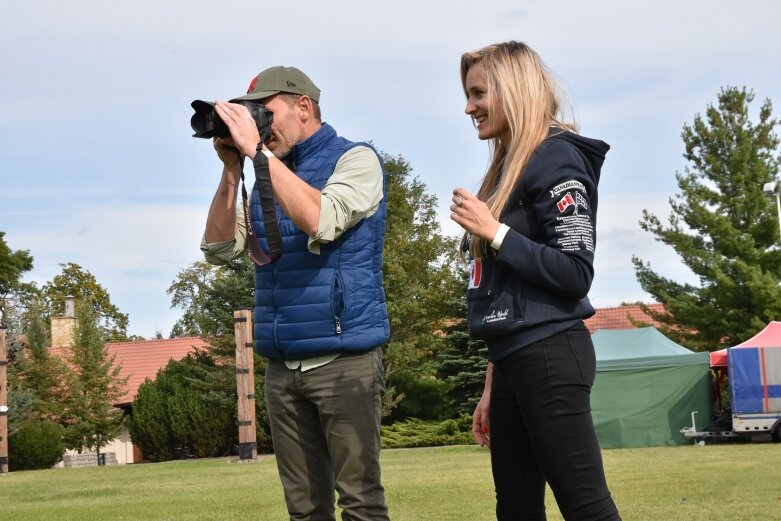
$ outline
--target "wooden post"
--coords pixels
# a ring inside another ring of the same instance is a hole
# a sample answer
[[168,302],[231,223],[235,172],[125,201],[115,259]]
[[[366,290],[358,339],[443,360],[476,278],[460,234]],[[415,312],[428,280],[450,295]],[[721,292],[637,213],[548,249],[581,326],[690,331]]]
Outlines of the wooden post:
[[0,475],[8,473],[9,464],[8,457],[9,452],[8,441],[8,414],[7,375],[7,359],[6,328],[0,328]]
[[239,460],[254,460],[257,455],[257,445],[255,411],[254,378],[254,345],[252,331],[252,314],[250,309],[245,308],[234,311],[234,328],[236,348],[236,369],[238,404],[239,443]]

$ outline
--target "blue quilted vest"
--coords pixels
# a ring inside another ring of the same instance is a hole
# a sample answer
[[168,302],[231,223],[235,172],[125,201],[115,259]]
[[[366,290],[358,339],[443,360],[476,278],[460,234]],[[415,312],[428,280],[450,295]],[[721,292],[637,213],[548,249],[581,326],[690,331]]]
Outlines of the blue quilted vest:
[[[334,242],[321,245],[319,256],[308,251],[308,235],[296,226],[277,204],[277,213],[285,252],[277,262],[263,266],[256,266],[254,322],[255,349],[263,357],[280,360],[297,360],[335,353],[365,351],[381,345],[388,340],[390,331],[382,281],[383,247],[386,217],[385,183],[384,196],[377,212],[346,231]],[[354,143],[338,136],[332,127],[325,123],[314,135],[294,147],[291,156],[295,159],[297,175],[315,189],[321,190],[333,172],[338,159],[350,149],[364,143]],[[259,238],[264,241],[265,233],[257,190],[253,189],[251,208],[252,219]]]

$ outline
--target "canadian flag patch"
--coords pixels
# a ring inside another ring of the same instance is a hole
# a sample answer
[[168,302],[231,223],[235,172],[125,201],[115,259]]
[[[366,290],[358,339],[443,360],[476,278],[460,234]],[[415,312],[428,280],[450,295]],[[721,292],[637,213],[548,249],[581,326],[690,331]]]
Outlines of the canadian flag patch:
[[469,282],[468,289],[474,289],[479,287],[481,282],[482,274],[482,263],[481,259],[475,259],[471,261],[471,269]]
[[557,202],[557,206],[560,213],[563,213],[569,206],[577,204],[576,203],[570,192],[568,192]]

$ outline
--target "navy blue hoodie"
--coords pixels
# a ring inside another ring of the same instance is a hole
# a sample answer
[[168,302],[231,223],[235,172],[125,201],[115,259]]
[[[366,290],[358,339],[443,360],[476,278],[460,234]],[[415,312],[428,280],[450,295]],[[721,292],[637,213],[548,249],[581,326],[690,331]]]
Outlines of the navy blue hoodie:
[[495,362],[512,354],[521,348],[565,330],[594,314],[594,309],[587,298],[594,274],[593,264],[596,235],[597,187],[601,168],[609,146],[602,141],[586,138],[564,130],[552,128],[547,139],[540,144],[530,158],[523,176],[512,193],[499,219],[510,228],[498,252],[491,250],[484,259],[472,260],[472,271],[467,295],[470,335],[485,340],[489,350],[489,360]]

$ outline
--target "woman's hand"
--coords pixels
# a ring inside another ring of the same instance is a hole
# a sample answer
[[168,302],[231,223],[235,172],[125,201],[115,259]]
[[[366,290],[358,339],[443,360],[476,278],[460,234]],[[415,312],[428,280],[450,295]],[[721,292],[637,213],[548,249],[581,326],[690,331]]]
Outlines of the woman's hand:
[[451,219],[474,237],[478,237],[484,239],[490,243],[494,238],[501,224],[493,216],[485,203],[469,192],[462,188],[456,188],[453,192],[451,210]]
[[490,435],[489,414],[490,394],[490,390],[484,390],[480,400],[473,414],[472,427],[472,433],[476,443],[482,447],[490,447]]

